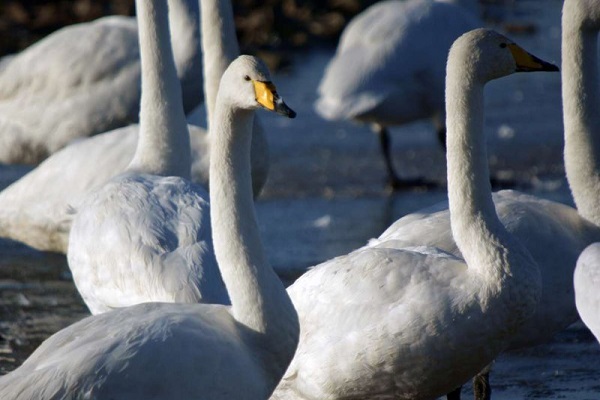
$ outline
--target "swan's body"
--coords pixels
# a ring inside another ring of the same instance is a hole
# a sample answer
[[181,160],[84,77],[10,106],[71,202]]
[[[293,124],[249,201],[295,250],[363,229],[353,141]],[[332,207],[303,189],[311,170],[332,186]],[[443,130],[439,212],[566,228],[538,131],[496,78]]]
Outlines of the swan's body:
[[[272,110],[293,116],[271,87],[267,68],[254,57],[242,56],[228,67],[221,83],[213,127],[218,132],[211,148],[211,168],[210,179],[215,252],[221,274],[231,298],[231,307],[217,305],[157,303],[142,304],[87,318],[59,332],[46,340],[21,367],[0,379],[0,398],[7,400],[62,399],[67,397],[108,399],[117,398],[154,400],[163,399],[238,399],[259,400],[268,398],[291,360],[297,345],[299,328],[297,316],[281,282],[268,263],[261,243],[254,210],[250,174],[250,146],[253,111],[260,106],[256,99],[265,85],[274,103],[263,103]],[[158,12],[165,3],[140,1],[136,2],[141,21],[154,3]]]
[[78,290],[92,314],[98,314],[117,308],[150,301],[188,303],[228,304],[228,298],[217,268],[212,242],[209,213],[208,193],[202,188],[178,177],[164,177],[134,173],[126,173],[110,181],[99,190],[92,193],[82,204],[75,218],[68,255],[69,264]]
[[[522,325],[511,340],[510,348],[517,348],[538,344],[550,340],[559,331],[565,328],[577,319],[577,311],[575,307],[573,288],[569,278],[572,274],[579,255],[588,244],[600,240],[600,228],[581,217],[572,207],[514,191],[506,190],[495,193],[493,198],[497,213],[503,226],[527,248],[540,268],[543,288],[541,300],[534,315]],[[448,207],[448,203],[444,202],[402,218],[389,227],[379,238],[373,241],[373,245],[380,242],[395,242],[403,246],[427,245],[434,246],[461,258],[461,254],[452,235]]]
[[[0,71],[0,163],[38,163],[76,138],[86,137],[132,123],[138,119],[140,92],[140,69],[137,24],[134,18],[111,16],[88,23],[79,24],[61,29],[10,59]],[[199,49],[198,2],[189,0],[172,0],[173,38],[175,56],[182,86],[186,110],[191,110],[202,100],[201,83],[197,72],[201,67],[201,58]]]
[[594,243],[586,248],[579,257],[574,274],[575,297],[578,312],[582,320],[600,343],[600,243]]
[[[493,196],[499,218],[507,229],[525,245],[540,267],[543,289],[540,303],[534,315],[523,324],[510,341],[509,350],[542,343],[552,339],[554,335],[576,321],[578,317],[573,286],[571,280],[580,253],[589,245],[600,240],[600,181],[598,175],[600,159],[600,144],[593,134],[600,131],[600,119],[597,113],[599,98],[598,90],[596,37],[600,26],[600,3],[593,1],[565,1],[563,10],[562,63],[562,87],[565,130],[565,167],[570,186],[578,209],[514,191],[500,191]],[[461,256],[450,231],[450,216],[447,203],[441,203],[432,207],[402,218],[385,231],[379,240],[396,240],[408,246],[415,243],[434,245],[455,255]]]
[[[506,231],[496,216],[491,197],[483,127],[483,87],[487,81],[512,73],[523,62],[508,50],[518,47],[496,32],[477,30],[461,36],[451,48],[447,66],[448,183],[451,208],[452,230],[465,258],[458,258],[436,247],[424,246],[404,246],[392,240],[375,243],[317,266],[299,279],[288,290],[300,317],[301,337],[297,353],[273,398],[330,399],[360,398],[365,399],[433,399],[450,391],[464,382],[486,365],[504,348],[510,335],[535,309],[540,293],[539,274],[531,256],[519,242]],[[550,69],[548,65],[541,63],[535,69]]]
[[[40,250],[66,253],[72,220],[71,208],[77,209],[85,195],[104,184],[110,179],[123,172],[133,157],[138,139],[139,125],[133,125],[76,142],[52,155],[35,169],[0,193],[0,236],[20,241]],[[202,17],[208,22],[202,24],[204,47],[203,53],[205,68],[206,101],[208,110],[213,110],[220,78],[226,67],[239,53],[233,25],[233,15],[228,1],[216,1],[201,1]],[[208,189],[210,137],[204,129],[189,125],[192,154],[192,181]],[[254,130],[252,146],[252,163],[253,191],[257,197],[267,179],[269,164],[268,147],[262,127],[257,117],[254,123]],[[213,21],[221,21],[223,26],[218,25]]]
[[208,197],[206,190],[189,182],[191,167],[190,142],[169,37],[166,15],[153,24],[140,25],[140,40],[142,75],[140,126],[136,151],[126,171],[87,195],[76,211],[69,239],[68,260],[75,284],[91,312],[97,314],[116,308],[150,301],[165,302],[188,302],[227,303],[227,295],[215,262],[210,227]]
[[383,150],[391,178],[394,177],[387,134],[384,127],[403,124],[426,118],[433,119],[438,129],[444,128],[444,92],[445,62],[450,45],[460,34],[482,25],[471,9],[442,0],[414,0],[404,1],[392,0],[375,4],[353,19],[343,32],[336,54],[329,64],[318,89],[319,97],[314,107],[324,118],[353,120],[375,124],[381,128]]
[[[26,175],[0,192],[0,236],[23,242],[30,246],[40,250],[66,253],[73,216],[71,209],[78,209],[82,201],[89,192],[102,186],[110,179],[124,171],[135,153],[139,131],[139,125],[131,125],[71,144],[55,153]],[[204,187],[208,187],[209,139],[205,129],[189,125],[192,154],[192,180]]]

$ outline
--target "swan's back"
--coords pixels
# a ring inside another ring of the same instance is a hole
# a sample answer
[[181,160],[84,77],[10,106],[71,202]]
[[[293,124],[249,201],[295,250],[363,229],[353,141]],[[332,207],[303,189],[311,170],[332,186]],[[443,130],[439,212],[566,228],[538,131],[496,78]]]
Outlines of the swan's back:
[[[137,23],[132,17],[110,16],[87,23],[76,24],[62,29],[24,50],[12,59],[0,76],[0,101],[26,96],[56,96],[60,99],[68,95],[70,91],[83,86],[91,86],[108,78],[117,76],[121,73],[126,73],[132,61],[139,60],[139,50],[137,35]],[[136,78],[139,79],[139,64]]]
[[[538,264],[542,272],[542,298],[535,314],[521,329],[511,343],[511,347],[521,347],[549,340],[558,331],[565,328],[577,319],[574,297],[573,286],[564,281],[566,276],[572,276],[578,256],[590,243],[600,240],[600,229],[580,216],[574,208],[558,203],[510,190],[505,190],[493,194],[498,215],[503,225],[526,247]],[[400,219],[391,226],[377,239],[370,243],[375,246],[380,241],[394,241],[400,246],[414,245],[418,244],[438,247],[460,257],[460,253],[452,236],[447,202],[443,202]],[[540,330],[542,324],[547,329]]]
[[[0,68],[0,163],[38,163],[76,138],[90,136],[126,125],[138,120],[140,96],[140,54],[137,23],[133,17],[109,16],[90,22],[72,25],[55,32],[16,55],[2,61]],[[178,29],[181,37],[174,37],[174,47],[181,48],[180,57],[176,59],[179,79],[184,83],[182,89],[185,110],[190,111],[202,100],[199,48],[193,37],[197,29],[189,22],[194,20],[192,1],[185,0],[178,7],[179,17],[191,20],[182,22],[185,26]],[[194,41],[189,44],[184,41]]]
[[19,369],[0,378],[0,399],[15,400],[82,398],[114,398],[136,400],[205,398],[210,399],[252,399],[267,398],[270,393],[265,393],[260,370],[245,347],[245,343],[252,341],[252,334],[232,318],[227,308],[222,306],[149,303],[87,318],[53,335],[42,344]]
[[600,243],[594,243],[586,248],[579,257],[574,275],[574,281],[577,309],[582,320],[595,336],[598,341],[600,341]]
[[208,194],[203,188],[181,178],[126,173],[109,182],[99,189],[89,194],[81,204],[71,230],[68,254],[68,259],[75,283],[87,305],[94,314],[104,312],[113,308],[151,301],[196,303],[201,302],[227,304],[227,295],[214,257],[209,214]]
[[[131,160],[136,148],[139,129],[137,124],[119,129],[76,142],[60,150],[44,161],[36,168],[0,192],[0,236],[20,241],[39,250],[66,253],[73,214],[68,211],[72,208],[77,209],[86,194],[104,184],[110,179],[123,172]],[[190,125],[190,142],[192,149],[192,179],[204,187],[208,186],[209,143],[206,130]]]
[[327,119],[355,119],[380,122],[385,125],[402,123],[430,116],[437,111],[443,111],[445,65],[448,51],[453,41],[463,33],[480,25],[475,15],[460,6],[431,0],[396,1],[392,0],[375,4],[350,22],[343,34],[337,51],[327,68],[318,90],[320,97],[316,104],[317,111]]
[[40,161],[75,138],[107,131],[137,120],[139,110],[140,82],[139,48],[137,41],[137,25],[134,19],[123,17],[106,17],[91,23],[79,24],[62,30],[32,46],[13,58],[0,74],[0,163],[22,162],[34,163]]

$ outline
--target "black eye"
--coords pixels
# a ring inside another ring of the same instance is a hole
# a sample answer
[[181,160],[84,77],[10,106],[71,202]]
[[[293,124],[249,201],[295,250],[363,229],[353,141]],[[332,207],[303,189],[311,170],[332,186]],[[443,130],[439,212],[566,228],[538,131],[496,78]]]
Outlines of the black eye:
[[507,44],[505,43],[501,43],[500,46],[502,48],[506,48],[507,46]]
[[250,81],[252,79],[247,75],[245,77],[244,75],[244,79],[247,81]]

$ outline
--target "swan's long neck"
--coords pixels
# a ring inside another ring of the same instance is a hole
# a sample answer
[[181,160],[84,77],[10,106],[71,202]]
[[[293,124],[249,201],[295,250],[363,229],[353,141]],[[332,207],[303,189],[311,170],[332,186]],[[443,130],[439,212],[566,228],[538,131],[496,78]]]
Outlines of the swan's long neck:
[[262,245],[253,202],[250,172],[250,146],[252,134],[253,112],[236,109],[223,102],[218,102],[215,111],[213,128],[215,132],[211,145],[210,178],[211,216],[215,253],[222,276],[230,296],[234,318],[255,332],[269,350],[267,357],[263,362],[270,378],[279,380],[287,367],[281,360],[291,361],[295,349],[298,332],[298,322],[295,310],[281,282],[269,264]]
[[[213,119],[214,110],[221,77],[228,66],[240,53],[236,35],[232,5],[230,0],[200,0],[202,23],[202,42],[204,70],[204,88],[208,127],[210,132],[211,123]],[[269,165],[269,158],[268,145],[263,128],[258,119],[254,117],[251,150],[253,191],[256,196],[267,181]]]
[[571,27],[568,7],[565,7],[563,18],[562,49],[562,90],[565,144],[564,154],[567,177],[579,214],[600,227],[600,97],[598,76],[597,49],[597,32],[585,31],[577,27]]
[[498,218],[492,198],[485,138],[483,127],[483,95],[484,83],[477,81],[473,74],[463,65],[457,62],[451,57],[448,62],[446,85],[448,186],[449,204],[453,236],[467,263],[469,270],[482,277],[483,281],[493,286],[502,284],[508,276],[515,276],[522,280],[533,280],[530,284],[535,285],[537,273],[535,264],[527,252],[506,230]]
[[200,48],[200,25],[199,6],[197,0],[168,0],[169,10],[169,24],[171,35],[171,42],[173,50],[173,56],[177,67],[177,71],[182,87],[186,88],[183,94],[183,105],[186,112],[190,111],[197,105],[198,99],[198,94],[202,91],[201,82],[202,59]]
[[202,47],[204,63],[204,79],[205,101],[209,126],[213,116],[217,94],[221,77],[229,65],[240,53],[239,47],[236,36],[231,0],[201,0],[202,36]]
[[140,130],[137,148],[128,170],[159,175],[174,175],[189,178],[191,173],[191,154],[188,129],[183,110],[180,85],[173,60],[168,23],[168,8],[165,0],[149,1],[138,0],[136,4],[138,17],[140,48],[142,71],[142,88],[140,118]]

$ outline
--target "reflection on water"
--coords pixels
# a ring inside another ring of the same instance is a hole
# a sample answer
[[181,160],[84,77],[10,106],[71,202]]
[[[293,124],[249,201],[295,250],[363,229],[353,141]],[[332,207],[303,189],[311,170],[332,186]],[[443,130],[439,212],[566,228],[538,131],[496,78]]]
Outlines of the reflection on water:
[[[382,232],[399,217],[445,199],[445,160],[431,127],[424,122],[393,130],[394,159],[398,171],[407,176],[423,175],[441,184],[439,190],[406,192],[390,196],[384,189],[385,170],[376,139],[365,126],[321,120],[312,109],[316,87],[333,49],[323,49],[295,55],[294,70],[275,78],[280,92],[298,113],[296,120],[286,120],[261,112],[271,151],[271,167],[269,180],[256,206],[265,246],[275,269],[286,282],[291,282],[308,267],[357,248]],[[572,205],[564,175],[562,160],[562,130],[559,74],[521,74],[489,85],[486,91],[486,132],[488,137],[491,173],[499,180],[516,182],[519,190]],[[64,256],[36,252],[12,241],[0,240],[0,374],[17,367],[46,336],[88,314],[71,280]],[[495,399],[534,398],[590,399],[600,377],[600,350],[583,326],[579,325],[561,334],[552,344],[502,357],[496,365],[493,380]],[[559,64],[560,34],[560,0],[540,2],[522,1],[516,3],[515,15],[524,18],[531,14],[518,12],[518,7],[537,10],[534,21],[538,27],[536,35],[514,36],[515,40],[534,53]],[[0,188],[5,186],[27,171],[28,167],[0,167]]]

